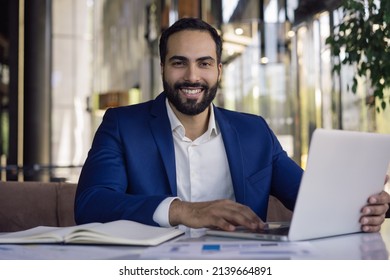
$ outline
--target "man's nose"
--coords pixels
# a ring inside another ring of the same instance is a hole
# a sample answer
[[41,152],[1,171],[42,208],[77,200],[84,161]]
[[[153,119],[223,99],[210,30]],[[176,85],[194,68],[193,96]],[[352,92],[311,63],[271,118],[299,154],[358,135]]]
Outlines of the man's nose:
[[199,77],[199,70],[197,66],[193,64],[190,64],[187,68],[186,70],[184,79],[187,81],[192,82],[198,82],[200,78]]

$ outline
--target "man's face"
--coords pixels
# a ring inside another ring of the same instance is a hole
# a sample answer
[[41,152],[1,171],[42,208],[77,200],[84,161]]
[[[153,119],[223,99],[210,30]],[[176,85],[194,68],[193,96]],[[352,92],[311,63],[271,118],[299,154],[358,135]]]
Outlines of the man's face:
[[216,94],[222,66],[217,63],[216,50],[215,43],[208,32],[196,31],[181,31],[171,35],[168,40],[167,47],[167,54],[165,59],[165,63],[161,65],[162,71],[164,90],[170,103],[180,112],[187,115],[196,115],[207,109],[214,98]]

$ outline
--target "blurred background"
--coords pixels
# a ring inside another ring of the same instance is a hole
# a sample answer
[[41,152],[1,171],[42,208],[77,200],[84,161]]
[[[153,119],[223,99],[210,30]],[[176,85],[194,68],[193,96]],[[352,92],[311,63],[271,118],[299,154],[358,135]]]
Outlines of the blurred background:
[[159,33],[181,17],[199,17],[211,24],[219,31],[223,39],[223,78],[215,102],[218,106],[263,116],[277,135],[288,154],[301,166],[305,166],[311,135],[314,129],[318,127],[386,133],[390,133],[390,108],[378,112],[372,88],[368,82],[359,78],[356,93],[352,93],[350,86],[356,70],[351,66],[342,66],[340,74],[331,72],[335,61],[326,42],[333,29],[342,19],[341,1],[337,0],[89,0],[0,0],[0,152],[1,180],[58,181],[76,182],[94,136],[106,108],[138,103],[152,99],[162,91],[158,45]]

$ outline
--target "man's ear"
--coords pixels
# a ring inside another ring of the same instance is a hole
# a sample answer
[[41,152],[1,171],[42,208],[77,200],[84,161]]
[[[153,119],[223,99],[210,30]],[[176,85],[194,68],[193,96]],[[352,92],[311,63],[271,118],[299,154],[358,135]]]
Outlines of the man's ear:
[[219,63],[218,66],[218,82],[221,82],[222,76],[222,63]]
[[163,72],[164,65],[161,61],[160,64],[160,69],[161,74],[162,76]]

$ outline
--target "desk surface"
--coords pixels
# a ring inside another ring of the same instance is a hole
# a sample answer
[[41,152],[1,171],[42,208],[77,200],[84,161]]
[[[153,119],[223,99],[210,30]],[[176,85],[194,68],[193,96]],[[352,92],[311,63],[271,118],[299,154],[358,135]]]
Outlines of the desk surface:
[[[383,225],[380,233],[359,233],[300,242],[286,242],[282,243],[254,241],[237,239],[230,239],[205,236],[194,238],[183,236],[155,247],[119,246],[63,245],[0,245],[0,259],[7,260],[28,260],[33,259],[44,260],[48,259],[52,260],[113,259],[123,260],[130,259],[164,259],[168,258],[175,259],[321,259],[343,259],[347,260],[362,259],[389,259],[390,249],[390,219],[387,219]],[[214,249],[219,248],[219,253]]]

